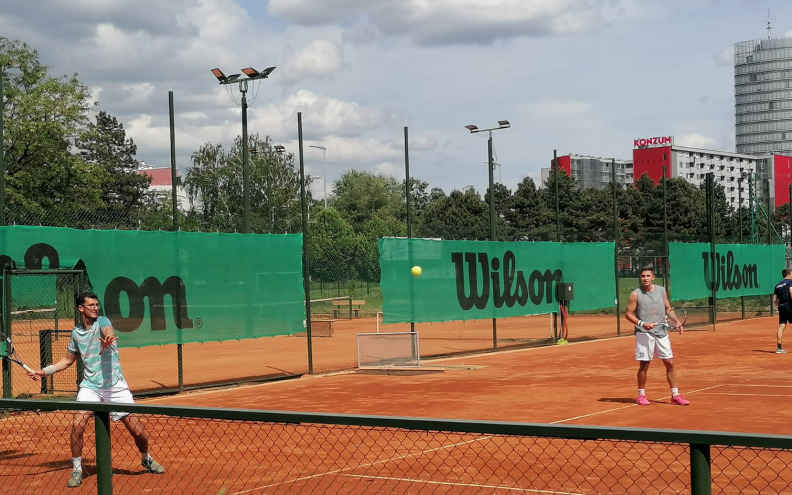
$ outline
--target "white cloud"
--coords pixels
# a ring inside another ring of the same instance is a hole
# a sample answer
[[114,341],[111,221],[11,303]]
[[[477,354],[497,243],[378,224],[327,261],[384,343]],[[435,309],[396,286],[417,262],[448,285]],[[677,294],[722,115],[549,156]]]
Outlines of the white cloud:
[[722,143],[717,139],[708,137],[698,133],[687,133],[689,134],[674,135],[674,144],[679,146],[703,149],[719,150],[718,146]]
[[527,112],[531,113],[538,117],[573,117],[590,114],[592,110],[592,105],[590,102],[580,101],[542,100],[528,105],[526,104]]
[[587,0],[544,0],[538,1],[510,0],[383,0],[376,2],[361,0],[345,0],[330,2],[326,0],[270,0],[269,11],[274,15],[309,25],[328,23],[345,23],[352,19],[365,18],[386,34],[408,37],[419,45],[462,44],[488,44],[496,40],[527,36],[564,35],[593,33],[601,30],[606,26],[605,13],[614,9],[611,2],[603,5]]
[[313,41],[303,48],[288,56],[280,68],[284,72],[282,76],[286,83],[292,83],[309,78],[330,76],[341,70],[344,65],[344,55],[341,46],[336,43],[326,40],[318,39]]

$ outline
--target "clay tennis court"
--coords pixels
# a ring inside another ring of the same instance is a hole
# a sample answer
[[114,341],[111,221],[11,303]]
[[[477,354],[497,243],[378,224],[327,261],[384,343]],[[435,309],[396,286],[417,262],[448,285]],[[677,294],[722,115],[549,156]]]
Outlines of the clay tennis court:
[[770,317],[719,324],[716,331],[689,331],[672,337],[680,389],[693,404],[686,407],[672,406],[662,363],[656,360],[650,367],[646,393],[653,404],[649,407],[635,406],[637,365],[633,357],[633,335],[554,346],[495,352],[469,356],[423,361],[426,366],[444,366],[445,371],[356,371],[302,377],[298,379],[150,399],[144,403],[177,405],[440,418],[643,427],[782,434],[792,434],[792,426],[787,411],[792,410],[792,355],[775,355],[776,319]]
[[[781,435],[792,435],[788,412],[792,406],[792,355],[774,354],[776,319],[758,318],[719,324],[716,331],[692,331],[672,337],[681,390],[693,404],[685,407],[672,405],[662,363],[656,361],[650,369],[646,392],[652,403],[648,408],[635,405],[636,386],[632,336],[572,342],[568,345],[507,350],[423,362],[431,368],[424,371],[350,371],[142,400],[142,404],[233,408],[408,417],[741,432]],[[529,474],[508,459],[534,458],[542,466],[535,476],[564,477],[572,486],[615,475],[603,464],[589,472],[569,463],[584,442],[538,439],[529,446],[509,437],[451,434],[428,438],[425,433],[383,431],[374,436],[369,429],[270,423],[261,426],[268,434],[252,434],[253,425],[220,424],[210,427],[198,420],[148,417],[157,458],[169,468],[164,476],[139,475],[134,448],[121,426],[113,424],[115,486],[122,493],[241,493],[549,493],[514,487]],[[648,454],[668,465],[666,471],[685,470],[687,451],[678,445],[656,447],[644,443],[620,454],[616,466]],[[55,459],[25,458],[23,464],[37,466],[35,479],[59,486],[67,480],[70,456],[65,438]],[[475,473],[506,471],[496,482],[442,472],[448,456],[476,458]],[[635,493],[635,486],[593,486],[592,490],[559,490],[552,493]],[[788,469],[790,452],[784,451],[760,462],[769,465],[779,463]],[[90,475],[77,493],[96,492],[95,477]],[[673,477],[663,487],[678,486],[672,493],[687,493],[684,483]],[[721,493],[742,493],[742,481],[732,481]],[[651,483],[638,489],[642,493],[666,493]],[[364,445],[365,455],[358,449],[332,449],[331,445]],[[790,490],[782,478],[770,491],[778,493]],[[204,490],[195,490],[195,479],[207,479]],[[313,462],[310,476],[298,466]],[[57,427],[49,426],[49,436],[57,435]],[[574,315],[569,324],[574,334]]]

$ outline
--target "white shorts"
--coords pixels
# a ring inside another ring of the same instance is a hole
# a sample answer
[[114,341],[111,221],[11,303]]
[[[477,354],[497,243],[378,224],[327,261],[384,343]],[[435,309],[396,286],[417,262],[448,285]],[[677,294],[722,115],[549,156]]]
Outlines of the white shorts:
[[[76,402],[114,402],[128,404],[135,403],[127,382],[122,380],[111,388],[107,389],[93,389],[82,387],[79,389]],[[118,413],[112,412],[111,415],[112,420],[117,421],[128,415],[130,413]]]
[[648,332],[638,332],[634,335],[636,336],[635,359],[638,361],[650,361],[654,358],[655,351],[660,359],[669,359],[673,358],[670,339],[667,334],[665,337],[658,337]]

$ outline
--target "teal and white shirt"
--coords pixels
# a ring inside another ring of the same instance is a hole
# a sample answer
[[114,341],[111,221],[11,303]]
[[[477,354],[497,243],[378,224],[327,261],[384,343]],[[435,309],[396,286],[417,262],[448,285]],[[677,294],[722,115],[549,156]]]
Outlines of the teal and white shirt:
[[73,329],[67,351],[82,358],[84,369],[83,379],[79,386],[96,390],[103,389],[109,389],[124,379],[121,368],[120,359],[116,342],[114,342],[101,353],[101,329],[112,325],[109,319],[101,315],[88,329],[79,324]]

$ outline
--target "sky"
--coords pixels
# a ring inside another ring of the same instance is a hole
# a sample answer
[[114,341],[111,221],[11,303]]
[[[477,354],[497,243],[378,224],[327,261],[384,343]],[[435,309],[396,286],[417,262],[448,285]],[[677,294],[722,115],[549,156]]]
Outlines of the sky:
[[319,199],[345,171],[352,169],[391,176],[401,182],[405,177],[405,127],[408,135],[410,175],[448,193],[472,186],[482,195],[488,186],[488,132],[470,134],[464,126],[472,124],[486,130],[507,119],[512,127],[491,132],[495,159],[494,179],[513,191],[526,176],[539,183],[541,172],[557,152],[631,160],[633,139],[673,135],[677,145],[734,152],[733,46],[735,42],[792,35],[792,2],[786,0],[369,0],[57,0],[3,1],[0,11],[0,36],[25,42],[37,51],[50,76],[75,75],[90,88],[100,110],[117,118],[137,147],[137,159],[153,166],[170,166],[169,91],[174,93],[176,164],[182,174],[191,166],[190,155],[208,142],[230,148],[242,131],[241,94],[237,85],[220,85],[210,70],[216,67],[228,75],[247,67],[277,67],[267,79],[248,84],[248,133],[268,137],[299,159],[297,115],[301,113],[305,172],[317,178],[312,193]]

